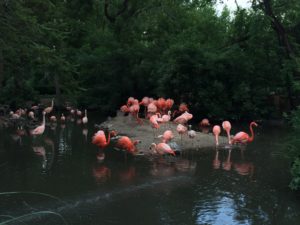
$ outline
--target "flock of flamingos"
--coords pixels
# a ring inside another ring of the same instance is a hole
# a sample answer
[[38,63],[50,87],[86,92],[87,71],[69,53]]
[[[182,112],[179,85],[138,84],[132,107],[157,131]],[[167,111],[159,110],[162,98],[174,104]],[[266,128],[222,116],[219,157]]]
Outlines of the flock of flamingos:
[[[137,124],[149,123],[155,132],[163,123],[165,128],[170,123],[178,124],[176,130],[180,135],[187,134],[190,138],[194,138],[197,133],[191,129],[191,125],[188,125],[188,121],[192,119],[193,115],[189,111],[188,106],[184,103],[180,104],[177,110],[171,111],[174,104],[174,99],[169,99],[159,98],[156,100],[145,96],[141,101],[132,97],[129,97],[126,103],[119,109],[125,114],[129,114],[136,120]],[[230,136],[231,125],[229,121],[223,121],[222,126],[227,133],[228,137],[228,144],[231,145],[239,143],[241,144],[245,144],[253,141],[254,137],[253,127],[258,125],[254,122],[250,122],[250,129],[251,135],[250,135],[243,131],[239,132],[233,137]],[[161,142],[157,144],[153,142],[150,147],[152,153],[161,155],[168,154],[175,155],[175,153],[168,143],[175,137],[171,129],[166,129],[163,133],[163,135],[157,136],[161,138]],[[136,145],[139,143],[139,140],[132,141],[128,136],[122,136],[117,140],[116,147],[125,151],[131,154],[134,154],[138,152]],[[103,130],[100,130],[93,136],[92,143],[103,149],[109,144],[111,136],[116,136],[116,131],[109,132],[107,139]],[[219,125],[215,125],[212,130],[215,136],[215,140],[217,147],[219,144],[219,136],[221,132],[221,128]],[[210,126],[209,120],[205,118],[200,123],[201,126]],[[140,111],[141,105],[144,109],[144,114],[145,120],[140,119]]]
[[[173,123],[178,124],[176,130],[180,135],[187,134],[190,138],[194,138],[197,134],[188,123],[193,117],[185,103],[181,103],[178,108],[178,109],[171,111],[174,105],[174,100],[169,98],[170,99],[159,98],[156,100],[145,96],[141,101],[132,97],[129,97],[126,103],[119,108],[125,115],[129,114],[136,120],[137,126],[145,123],[149,123],[153,129],[153,133],[163,124],[167,127],[169,123]],[[229,121],[222,121],[222,128],[226,131],[229,145],[238,144],[245,144],[253,141],[254,137],[253,127],[258,125],[254,122],[250,122],[250,135],[242,131],[233,136],[230,136],[231,125]],[[175,137],[171,129],[166,129],[163,134],[159,136],[161,140],[160,144],[152,143],[150,147],[151,153],[161,155],[168,154],[175,155],[175,153],[168,143]],[[46,115],[49,115],[49,120],[52,122],[59,120],[63,123],[67,120],[63,113],[58,120],[54,115],[50,116],[53,110],[54,104],[54,99],[52,99],[51,106],[44,108],[42,112],[43,116],[42,124],[31,130],[31,135],[42,135],[45,130],[45,125]],[[117,131],[109,131],[107,138],[104,130],[101,129],[96,132],[92,138],[92,143],[102,149],[109,145],[111,137],[117,137]],[[134,154],[138,153],[137,144],[141,141],[137,140],[133,141],[127,136],[122,136],[117,139],[116,146],[117,148],[134,155]],[[10,111],[10,117],[13,119],[19,119],[22,115],[27,114],[28,118],[34,119],[34,118],[39,106],[33,106],[29,112],[20,109],[15,112]],[[83,115],[83,113],[77,109],[76,110],[71,107],[66,107],[69,114],[78,116],[83,124],[88,124],[87,109]],[[218,125],[214,125],[212,129],[215,139],[216,146],[219,146],[219,136],[221,132],[221,127]],[[198,124],[203,127],[210,126],[209,120],[205,118]],[[140,112],[141,107],[144,108],[144,113]],[[143,114],[144,119],[139,118]]]

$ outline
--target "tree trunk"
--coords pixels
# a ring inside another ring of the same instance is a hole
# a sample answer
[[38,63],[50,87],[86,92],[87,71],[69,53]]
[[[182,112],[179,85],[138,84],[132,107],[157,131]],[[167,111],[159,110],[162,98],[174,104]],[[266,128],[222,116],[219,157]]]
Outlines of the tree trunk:
[[1,49],[0,52],[0,91],[3,85],[4,75],[4,64],[3,53]]
[[[265,13],[270,19],[271,21],[271,25],[275,32],[276,32],[279,43],[280,46],[284,48],[285,54],[287,59],[294,59],[295,54],[289,39],[288,36],[287,32],[285,28],[282,24],[280,20],[276,17],[273,11],[271,3],[272,0],[263,0],[260,5],[262,9]],[[293,89],[292,87],[293,85],[295,70],[292,75],[291,77],[287,72],[286,77],[286,84],[287,94],[289,101],[290,107],[292,110],[296,108],[295,101],[294,103],[293,96]]]

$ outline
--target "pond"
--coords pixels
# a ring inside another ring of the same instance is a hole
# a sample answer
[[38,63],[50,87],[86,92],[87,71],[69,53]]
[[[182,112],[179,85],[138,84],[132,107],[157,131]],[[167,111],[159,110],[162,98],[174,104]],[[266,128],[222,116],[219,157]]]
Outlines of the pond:
[[[26,130],[15,127],[0,129],[0,224],[78,224],[91,225],[98,224],[163,225],[167,224],[178,225],[215,224],[300,224],[300,198],[287,187],[290,180],[287,162],[277,154],[288,131],[278,127],[261,124],[256,139],[245,148],[223,149],[208,148],[196,151],[188,150],[181,155],[165,157],[148,157],[144,156],[130,157],[114,150],[113,141],[104,152],[100,152],[91,142],[91,138],[97,130],[93,125],[102,121],[95,115],[90,117],[88,126],[78,125],[77,120],[54,124],[47,123],[45,133],[41,136],[31,137]],[[234,126],[233,133],[239,131]]]

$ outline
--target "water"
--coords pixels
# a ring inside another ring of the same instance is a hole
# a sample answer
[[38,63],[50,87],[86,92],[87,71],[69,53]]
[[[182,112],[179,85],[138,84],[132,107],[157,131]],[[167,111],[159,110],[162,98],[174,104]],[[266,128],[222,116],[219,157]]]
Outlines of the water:
[[105,224],[155,225],[160,224],[185,225],[208,224],[300,224],[300,198],[288,188],[289,181],[288,162],[276,153],[288,132],[278,127],[260,126],[257,138],[244,149],[236,148],[231,150],[214,148],[196,152],[190,150],[181,156],[164,158],[139,156],[135,158],[129,157],[120,152],[112,153],[113,143],[106,149],[105,159],[96,147],[90,143],[92,135],[97,131],[92,124],[101,122],[101,120],[90,116],[88,127],[69,121],[64,126],[59,123],[55,126],[47,124],[45,133],[41,136],[34,138],[25,131],[13,127],[0,130],[0,224],[82,224],[86,225]]

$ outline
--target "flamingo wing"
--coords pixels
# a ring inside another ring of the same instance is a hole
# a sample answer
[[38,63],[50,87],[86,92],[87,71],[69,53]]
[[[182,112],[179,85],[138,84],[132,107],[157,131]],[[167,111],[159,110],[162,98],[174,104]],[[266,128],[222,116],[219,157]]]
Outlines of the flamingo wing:
[[133,142],[126,136],[121,137],[118,141],[117,144],[116,144],[118,148],[123,149],[131,153],[133,153],[135,148]]
[[233,137],[232,142],[235,143],[246,143],[248,141],[249,137],[249,135],[247,133],[243,132],[239,132]]
[[101,130],[99,131],[94,135],[92,139],[92,143],[100,147],[105,147],[106,143],[106,140],[105,133]]

